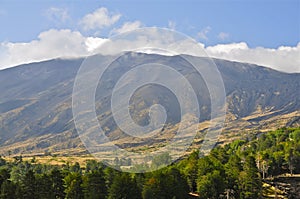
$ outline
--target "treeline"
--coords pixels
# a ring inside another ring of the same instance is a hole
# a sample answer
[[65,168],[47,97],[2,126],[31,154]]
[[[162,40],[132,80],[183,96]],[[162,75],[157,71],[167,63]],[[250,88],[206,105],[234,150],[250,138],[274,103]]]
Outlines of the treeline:
[[211,151],[209,155],[201,157],[197,151],[193,152],[190,156],[172,165],[156,171],[148,173],[135,174],[117,171],[94,160],[89,160],[83,169],[78,163],[71,165],[58,166],[43,164],[37,164],[34,159],[30,162],[21,160],[23,158],[19,156],[12,162],[7,162],[0,157],[0,199],[61,199],[65,198],[72,199],[80,199],[84,198],[91,199],[103,198],[112,199],[137,199],[141,198],[146,199],[169,199],[204,198],[225,198],[229,194],[231,198],[252,199],[262,198],[262,179],[286,173],[300,173],[300,128],[285,128],[275,131],[254,136],[246,140],[237,140],[222,147],[217,147]]

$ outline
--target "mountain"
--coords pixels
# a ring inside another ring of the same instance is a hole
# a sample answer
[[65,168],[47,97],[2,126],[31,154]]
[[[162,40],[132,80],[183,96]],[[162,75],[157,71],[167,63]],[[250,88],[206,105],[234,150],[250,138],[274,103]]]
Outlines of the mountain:
[[[72,94],[75,77],[84,59],[57,59],[47,61],[22,65],[0,71],[0,150],[2,154],[12,153],[17,154],[42,153],[46,151],[65,153],[85,153],[86,151],[78,136],[75,126],[72,113]],[[226,121],[221,137],[220,142],[228,142],[240,136],[240,132],[251,132],[255,133],[284,126],[300,126],[300,97],[299,93],[300,81],[300,74],[290,74],[277,71],[257,65],[214,59],[223,79],[227,98]],[[179,103],[172,92],[164,87],[153,84],[139,88],[130,99],[131,115],[134,121],[140,125],[145,125],[149,123],[149,107],[155,103],[162,104],[166,108],[167,116],[167,125],[163,136],[149,139],[140,139],[134,141],[120,130],[112,118],[110,99],[113,86],[121,76],[131,69],[133,64],[150,63],[154,60],[159,60],[163,64],[171,66],[185,76],[191,84],[196,93],[201,112],[199,133],[204,132],[207,127],[206,123],[210,118],[210,105],[209,92],[201,76],[189,65],[181,60],[179,56],[167,56],[151,54],[133,53],[128,53],[126,59],[120,59],[113,63],[109,69],[105,72],[104,77],[98,85],[96,95],[96,110],[99,122],[106,130],[106,134],[119,145],[125,148],[138,148],[156,146],[168,140],[178,128],[177,123],[181,120]],[[143,78],[141,74],[131,74],[131,78]],[[207,58],[191,57],[197,61],[202,61]],[[105,62],[108,58],[103,56],[99,58]],[[202,143],[200,137],[195,143]]]

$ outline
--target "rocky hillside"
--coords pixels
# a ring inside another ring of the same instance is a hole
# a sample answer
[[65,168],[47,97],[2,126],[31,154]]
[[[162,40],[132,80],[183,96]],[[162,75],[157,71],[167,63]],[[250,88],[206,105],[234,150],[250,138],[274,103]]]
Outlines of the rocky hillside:
[[[65,60],[59,59],[23,65],[0,71],[0,150],[2,154],[13,153],[31,153],[47,151],[77,153],[84,152],[84,147],[78,138],[73,119],[72,110],[72,93],[74,80],[83,59]],[[280,127],[285,125],[298,126],[300,122],[299,118],[300,102],[299,88],[300,84],[300,74],[289,74],[276,71],[262,66],[214,59],[223,79],[227,97],[227,114],[225,127],[221,139],[226,142],[237,136],[235,132],[248,131],[261,131]],[[116,62],[106,71],[104,80],[99,84],[96,94],[96,106],[100,124],[108,129],[107,133],[110,137],[126,147],[137,147],[153,145],[166,139],[158,139],[144,140],[137,143],[130,142],[126,136],[119,130],[111,116],[110,103],[110,93],[117,80],[136,63],[149,63],[153,60],[159,60],[163,64],[171,66],[185,76],[191,83],[197,95],[201,113],[200,123],[205,123],[210,117],[210,102],[208,90],[202,78],[193,68],[176,56],[168,56],[130,53],[125,61],[121,59]],[[155,85],[147,85],[138,89],[131,98],[130,103],[134,108],[131,115],[137,124],[144,125],[149,123],[148,109],[152,105],[157,102],[166,108],[169,134],[176,130],[176,125],[180,120],[180,107],[173,93],[166,88]],[[205,58],[194,57],[193,59],[200,60]],[[137,75],[131,78],[142,78]],[[106,60],[106,56],[100,59]],[[206,129],[204,124],[202,131]]]

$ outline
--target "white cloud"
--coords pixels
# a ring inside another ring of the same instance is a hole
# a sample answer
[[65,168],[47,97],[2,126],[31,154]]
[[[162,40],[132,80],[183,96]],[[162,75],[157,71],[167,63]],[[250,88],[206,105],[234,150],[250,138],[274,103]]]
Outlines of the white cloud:
[[229,38],[229,34],[224,32],[220,32],[217,37],[221,40],[225,40]]
[[[173,31],[165,32],[160,29],[152,28],[148,28],[146,32],[145,29],[137,29],[136,32],[128,37],[124,36],[125,37],[115,38],[112,42],[110,39],[108,45],[104,45],[100,48],[95,50],[97,51],[95,52],[106,55],[116,54],[125,51],[147,52],[148,53],[153,52],[157,54],[162,54],[167,55],[184,54],[199,55],[199,48],[204,47],[203,43],[202,45],[197,45],[197,49],[194,49],[195,44],[193,40],[185,39],[181,37],[174,36]],[[200,55],[205,56],[204,50]],[[158,53],[162,51],[164,53]],[[180,38],[180,42],[178,39]]]
[[281,46],[276,49],[265,48],[261,47],[253,48],[249,48],[245,41],[240,43],[224,44],[220,45],[210,46],[206,48],[206,52],[207,52],[209,56],[217,58],[225,59],[234,61],[245,62],[265,66],[281,71],[288,72],[300,72],[300,41],[297,46],[293,47],[287,46]]
[[[80,57],[90,55],[104,42],[111,42],[109,39],[96,37],[85,37],[79,32],[66,29],[64,30],[52,30],[41,33],[36,40],[26,43],[12,43],[8,42],[0,43],[0,69],[7,68],[16,65],[62,57]],[[162,41],[167,41],[173,37],[166,35],[164,39],[159,39],[156,46],[169,50],[170,54],[174,54],[173,52],[184,54],[197,55],[205,56],[205,54],[199,54],[199,48],[203,48],[210,57],[218,58],[235,61],[251,63],[269,67],[278,70],[288,72],[300,72],[300,42],[295,47],[287,46],[281,46],[275,49],[259,47],[255,48],[249,48],[246,42],[226,44],[221,44],[213,46],[204,47],[204,45],[200,43],[198,48],[191,48],[191,43],[187,40],[171,43],[166,47]],[[106,54],[112,54],[120,51],[120,45],[128,50],[137,48],[142,45],[146,47],[144,52],[151,52],[158,53],[161,51],[152,51],[151,46],[146,37],[140,36],[136,41],[122,40],[114,42],[108,49],[102,49],[101,53]],[[161,38],[160,32],[154,30],[151,34],[153,38]]]
[[125,22],[120,28],[116,28],[111,31],[112,34],[118,34],[134,30],[139,28],[142,27],[142,23],[139,21],[136,21],[132,22]]
[[45,14],[49,20],[53,21],[57,23],[65,22],[70,19],[70,17],[68,13],[68,10],[64,8],[50,7],[52,8],[47,9]]
[[72,58],[90,55],[92,50],[99,46],[105,39],[89,37],[86,38],[82,36],[80,32],[68,30],[69,29],[62,30],[58,30],[52,29],[48,31],[43,32],[39,35],[37,40],[34,40],[28,43],[14,43],[6,42],[0,44],[0,69],[2,69],[21,64],[45,60],[62,57],[65,58]]
[[103,7],[102,7],[91,13],[86,15],[81,19],[79,23],[83,28],[85,31],[90,30],[101,29],[105,27],[108,27],[114,24],[120,19],[121,15],[122,14],[114,14],[108,11],[107,8]]
[[108,39],[96,37],[89,37],[87,38],[86,38],[85,42],[86,46],[86,50],[90,53],[94,53],[92,52],[100,46],[105,42],[109,40]]
[[240,43],[221,44],[220,44],[214,46],[210,46],[206,48],[207,51],[211,53],[222,55],[223,54],[229,54],[233,52],[233,51],[237,51],[246,50],[248,49],[248,45],[244,42],[240,42]]
[[207,34],[210,32],[211,28],[212,27],[208,26],[206,27],[200,31],[197,35],[199,39],[204,40],[208,40]]

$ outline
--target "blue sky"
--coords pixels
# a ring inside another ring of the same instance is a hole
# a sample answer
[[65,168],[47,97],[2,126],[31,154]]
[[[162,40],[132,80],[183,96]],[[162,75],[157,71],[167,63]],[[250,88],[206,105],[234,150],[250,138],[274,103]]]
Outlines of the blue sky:
[[193,38],[205,47],[207,54],[212,57],[257,64],[288,72],[300,72],[300,0],[220,0],[121,0],[104,0],[100,1],[90,0],[29,0],[25,1],[7,0],[0,0],[0,70],[9,67],[24,63],[39,61],[60,57],[75,57],[88,55],[92,49],[113,34],[141,27],[161,27],[172,28]]
[[[121,13],[123,18],[114,25],[120,24],[125,21],[131,21],[138,20],[147,26],[167,27],[169,21],[175,22],[177,30],[186,34],[208,45],[213,45],[219,43],[225,43],[245,41],[251,47],[255,47],[259,46],[271,48],[275,48],[282,45],[295,46],[299,42],[300,32],[300,1],[296,0],[266,1],[199,1],[195,0],[191,1],[163,1],[159,0],[133,1],[126,1],[122,0],[118,1],[65,1],[61,0],[57,1],[49,1],[45,0],[41,1],[22,1],[2,0],[0,4],[0,23],[2,27],[0,33],[0,41],[21,42],[26,42],[35,39],[41,31],[45,31],[51,28],[69,28],[73,30],[80,30],[77,21],[85,15],[92,12],[99,7],[105,7],[112,12]],[[70,18],[64,22],[51,21],[45,12],[52,7],[66,9]],[[199,38],[196,34],[208,28],[207,39]],[[98,35],[103,37],[108,36],[108,29],[103,29]],[[222,32],[228,35],[223,40],[217,37]],[[83,32],[84,35],[94,35],[93,31]]]

